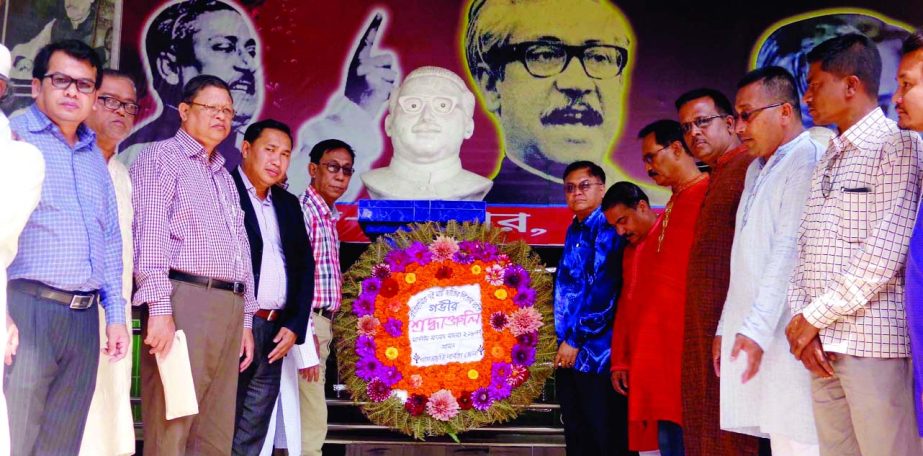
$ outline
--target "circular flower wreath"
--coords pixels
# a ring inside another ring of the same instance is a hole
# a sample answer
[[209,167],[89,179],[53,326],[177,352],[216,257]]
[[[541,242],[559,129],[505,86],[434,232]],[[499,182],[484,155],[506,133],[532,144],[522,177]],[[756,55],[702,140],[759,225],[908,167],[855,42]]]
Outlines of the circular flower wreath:
[[[554,354],[553,318],[551,312],[551,280],[537,255],[523,242],[504,243],[502,231],[487,225],[449,223],[443,230],[431,222],[378,239],[346,273],[343,308],[335,323],[338,365],[341,377],[370,420],[420,439],[429,436],[448,434],[455,438],[458,432],[517,417],[519,406],[530,404],[540,392],[551,371],[550,362]],[[409,337],[409,301],[412,296],[434,287],[465,286],[480,285],[480,320],[484,344],[482,355],[478,361],[419,366],[412,365]]]

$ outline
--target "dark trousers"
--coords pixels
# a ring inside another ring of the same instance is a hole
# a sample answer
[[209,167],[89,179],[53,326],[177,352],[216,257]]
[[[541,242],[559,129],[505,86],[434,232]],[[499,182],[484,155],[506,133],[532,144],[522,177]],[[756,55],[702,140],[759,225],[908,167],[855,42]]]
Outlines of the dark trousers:
[[683,430],[681,426],[671,421],[658,421],[658,443],[661,456],[684,456]]
[[614,392],[608,372],[599,374],[578,372],[573,369],[557,369],[555,375],[556,393],[563,417],[567,454],[571,456],[598,455],[628,455],[627,416],[627,399]]
[[75,310],[57,302],[36,297],[13,290],[8,290],[8,313],[19,329],[19,345],[12,364],[5,372],[4,389],[8,406],[12,455],[76,455],[79,451],[87,416],[95,386],[100,350],[98,311],[95,306],[81,310]]
[[270,419],[280,388],[282,359],[270,364],[268,360],[269,353],[275,348],[276,344],[273,340],[281,326],[276,322],[271,322],[255,317],[253,321],[253,333],[255,346],[253,363],[239,376],[238,382],[233,445],[233,454],[246,456],[259,454],[267,434]]

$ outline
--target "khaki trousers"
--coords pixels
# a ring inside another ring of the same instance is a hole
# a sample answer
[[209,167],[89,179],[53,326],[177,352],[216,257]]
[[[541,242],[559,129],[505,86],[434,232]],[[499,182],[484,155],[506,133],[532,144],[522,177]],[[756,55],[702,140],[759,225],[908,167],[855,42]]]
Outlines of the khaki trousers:
[[308,382],[299,376],[298,380],[300,400],[302,453],[303,456],[320,456],[327,432],[327,411],[325,391],[325,385],[326,365],[332,339],[331,321],[315,312],[313,318],[319,345],[320,380],[316,382]]
[[837,360],[832,363],[836,375],[831,378],[812,377],[813,408],[820,446],[820,455],[825,456],[917,456],[923,454],[916,430],[912,383],[911,363],[908,358],[885,359],[859,357],[837,354]]
[[[171,280],[173,287],[171,299],[176,330],[185,330],[191,367],[199,410],[199,414],[166,421],[163,388],[154,355],[149,354],[150,346],[141,346],[140,357],[144,435],[144,454],[170,456],[187,455],[231,455],[234,425],[240,349],[243,325],[243,297],[224,290],[210,289],[197,285]],[[142,340],[146,339],[148,314],[144,310],[142,320]]]

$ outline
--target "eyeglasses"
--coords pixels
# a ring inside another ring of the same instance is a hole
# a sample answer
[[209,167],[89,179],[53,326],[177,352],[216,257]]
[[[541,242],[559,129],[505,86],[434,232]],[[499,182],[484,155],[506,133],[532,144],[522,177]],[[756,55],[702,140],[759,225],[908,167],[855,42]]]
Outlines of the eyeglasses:
[[223,114],[227,117],[233,118],[235,114],[235,110],[230,107],[224,107],[216,106],[194,102],[192,101],[188,101],[187,104],[198,106],[204,109],[210,116],[215,116],[219,113]]
[[431,97],[415,96],[402,96],[398,98],[398,103],[405,112],[413,114],[420,113],[427,103],[434,112],[441,114],[447,114],[453,111],[456,105],[456,100],[450,97],[442,96]]
[[85,78],[74,78],[64,74],[55,72],[43,76],[43,78],[49,78],[53,87],[59,89],[65,90],[69,88],[71,84],[74,84],[78,92],[86,94],[92,94],[96,89],[96,82],[97,81]]
[[562,73],[567,67],[573,57],[578,57],[587,76],[596,79],[609,79],[620,75],[627,65],[628,53],[627,49],[619,46],[598,44],[590,45],[566,45],[561,43],[542,41],[532,41],[514,44],[498,48],[492,56],[498,64],[507,64],[513,61],[518,60],[522,62],[526,69],[532,76],[540,78],[550,77]]
[[653,152],[644,154],[642,155],[642,159],[646,164],[651,165],[658,154],[663,151],[670,147],[671,144],[663,147]]
[[342,165],[338,163],[334,162],[319,163],[327,168],[329,172],[334,174],[339,173],[341,170],[345,176],[351,176],[355,173],[355,168]]
[[569,183],[565,184],[564,189],[567,194],[572,194],[578,189],[583,193],[587,192],[592,186],[603,185],[602,183],[598,182],[591,182],[586,180],[577,184]]
[[787,103],[784,102],[777,103],[766,106],[748,111],[742,111],[737,114],[736,118],[745,122],[748,122],[756,116],[756,115],[764,110],[772,108],[781,106]]
[[681,128],[684,134],[688,134],[692,131],[693,125],[697,128],[701,130],[705,128],[715,119],[722,118],[726,116],[722,114],[712,116],[697,118],[690,122],[681,123]]
[[140,108],[138,104],[131,102],[123,102],[111,96],[99,96],[98,100],[103,102],[104,106],[112,111],[117,111],[121,108],[124,108],[125,113],[131,116],[136,116]]

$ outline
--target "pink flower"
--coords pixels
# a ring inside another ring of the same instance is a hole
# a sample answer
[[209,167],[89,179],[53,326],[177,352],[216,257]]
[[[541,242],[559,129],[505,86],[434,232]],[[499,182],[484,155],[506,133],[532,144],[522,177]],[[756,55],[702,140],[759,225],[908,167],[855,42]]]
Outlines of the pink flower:
[[415,388],[417,388],[421,387],[423,383],[423,379],[421,375],[417,374],[413,374],[410,378],[411,385]]
[[509,323],[509,320],[506,315],[499,311],[492,314],[489,319],[491,327],[496,331],[502,331],[506,328]]
[[486,268],[485,273],[485,279],[490,285],[497,286],[503,285],[504,277],[504,268],[498,264],[494,264]]
[[391,276],[391,270],[389,265],[383,263],[374,266],[371,271],[371,275],[379,279],[385,279]]
[[458,403],[450,391],[443,389],[432,394],[429,399],[426,405],[426,409],[427,413],[437,420],[444,421],[448,421],[457,415],[460,408]]
[[517,337],[523,334],[534,332],[538,330],[542,325],[542,315],[533,307],[525,307],[517,310],[511,314],[508,327],[512,334]]
[[439,235],[434,242],[430,244],[429,249],[433,256],[433,261],[441,261],[450,259],[454,253],[458,251],[459,247],[457,241],[453,238],[442,235]]
[[358,319],[357,326],[357,330],[360,335],[372,336],[376,333],[378,328],[380,324],[379,320],[372,315],[366,315]]

